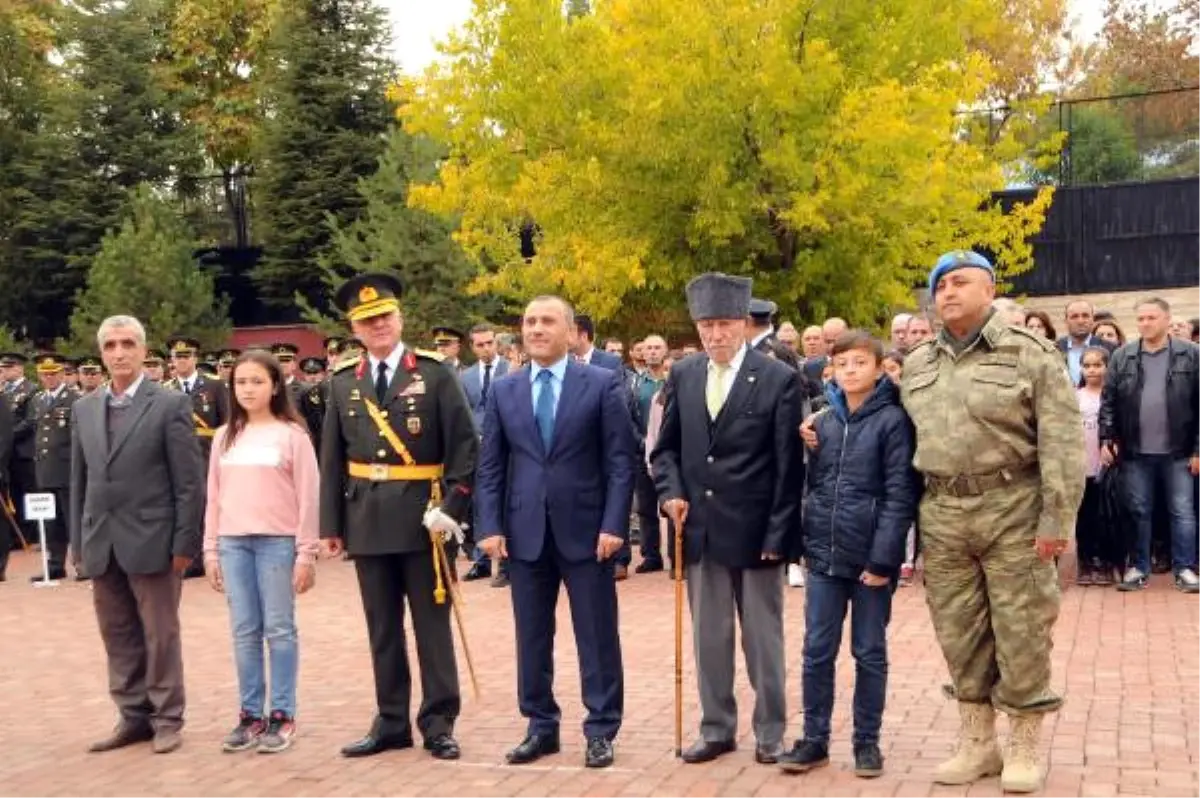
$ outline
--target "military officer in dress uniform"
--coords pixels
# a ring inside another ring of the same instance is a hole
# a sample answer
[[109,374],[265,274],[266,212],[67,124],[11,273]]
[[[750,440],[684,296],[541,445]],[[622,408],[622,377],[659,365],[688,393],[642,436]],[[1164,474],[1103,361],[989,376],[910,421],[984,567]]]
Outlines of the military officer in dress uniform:
[[145,375],[148,380],[157,383],[162,383],[164,380],[164,372],[166,359],[166,354],[163,350],[157,349],[147,349],[146,355],[143,362]]
[[[65,563],[69,538],[66,522],[66,511],[69,506],[68,494],[71,468],[71,415],[73,403],[79,398],[79,392],[66,383],[65,374],[66,358],[55,353],[47,352],[36,356],[36,370],[43,389],[35,395],[31,402],[36,422],[34,459],[37,488],[39,492],[54,494],[57,511],[54,519],[46,522],[45,527],[49,579],[56,580],[66,579]],[[44,577],[39,573],[30,580],[40,582]]]
[[461,372],[466,368],[462,363],[460,357],[462,342],[465,337],[462,332],[452,327],[443,325],[432,329],[436,351],[443,356],[443,362],[457,373]]
[[467,400],[455,375],[445,367],[439,354],[410,349],[402,341],[401,282],[389,274],[365,273],[346,281],[334,299],[367,349],[362,357],[340,363],[330,381],[321,450],[321,534],[329,557],[347,551],[355,563],[372,653],[377,713],[368,735],[342,749],[343,756],[360,757],[414,745],[410,719],[411,676],[404,635],[404,603],[410,608],[420,670],[422,702],[415,718],[426,749],[437,759],[457,759],[461,753],[452,733],[461,704],[450,618],[450,597],[445,594],[447,560],[439,551],[443,538],[461,532],[460,522],[467,516],[479,444]]
[[[12,448],[9,465],[9,487],[14,517],[23,518],[24,495],[36,491],[36,473],[34,465],[34,437],[36,420],[31,401],[37,391],[37,387],[25,377],[24,367],[30,361],[26,355],[14,352],[0,354],[0,365],[3,369],[5,382],[4,393],[13,417]],[[33,543],[39,539],[36,523],[22,520],[21,529],[26,541]]]
[[175,370],[175,377],[166,383],[165,387],[171,390],[183,391],[191,396],[193,405],[193,417],[196,435],[200,442],[206,467],[215,430],[230,418],[229,395],[226,386],[215,378],[206,376],[197,370],[198,341],[190,338],[177,337],[168,341],[167,345]]
[[89,395],[103,386],[104,382],[104,369],[102,361],[99,357],[88,355],[77,359],[76,363],[80,378],[80,391],[83,396]]

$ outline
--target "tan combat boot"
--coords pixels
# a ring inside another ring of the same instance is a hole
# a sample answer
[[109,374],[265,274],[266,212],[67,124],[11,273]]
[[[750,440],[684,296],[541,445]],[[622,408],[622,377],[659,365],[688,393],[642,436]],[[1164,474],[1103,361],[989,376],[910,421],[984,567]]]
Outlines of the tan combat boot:
[[982,778],[999,774],[1004,764],[995,734],[995,713],[991,704],[983,704],[959,702],[961,725],[958,747],[954,756],[937,767],[934,776],[935,783],[950,785],[968,784]]
[[1008,749],[1004,758],[1001,786],[1004,791],[1016,793],[1029,793],[1041,790],[1044,775],[1039,756],[1039,746],[1043,714],[1010,718],[1010,735]]

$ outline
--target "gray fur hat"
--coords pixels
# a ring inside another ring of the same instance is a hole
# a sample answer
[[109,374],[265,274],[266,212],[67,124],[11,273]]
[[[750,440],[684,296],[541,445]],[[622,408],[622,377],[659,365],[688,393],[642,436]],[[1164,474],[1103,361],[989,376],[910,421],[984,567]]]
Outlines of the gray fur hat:
[[753,282],[751,278],[729,275],[717,272],[708,272],[694,278],[685,286],[690,316],[695,321],[717,319],[735,319],[747,317],[749,309]]

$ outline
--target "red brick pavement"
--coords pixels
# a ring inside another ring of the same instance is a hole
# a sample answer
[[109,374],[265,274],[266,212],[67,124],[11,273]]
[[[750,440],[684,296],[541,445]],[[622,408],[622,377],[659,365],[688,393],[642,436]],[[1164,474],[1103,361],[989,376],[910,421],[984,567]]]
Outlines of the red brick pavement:
[[[102,755],[85,754],[87,743],[108,733],[115,716],[106,693],[104,659],[87,586],[70,582],[56,589],[34,590],[25,580],[38,566],[34,555],[17,554],[0,593],[0,714],[0,793],[22,795],[608,795],[612,796],[819,795],[995,795],[1000,787],[994,778],[967,788],[938,788],[929,780],[934,766],[950,749],[957,722],[955,708],[938,693],[945,674],[919,586],[898,591],[891,632],[891,672],[882,746],[887,759],[885,776],[872,782],[856,779],[850,769],[849,712],[854,667],[844,644],[839,669],[832,766],[795,778],[753,763],[749,687],[740,674],[741,749],[707,766],[684,766],[673,759],[672,587],[663,574],[637,576],[620,586],[622,638],[626,665],[626,719],[618,741],[616,767],[603,772],[583,769],[578,678],[565,597],[560,603],[557,695],[563,709],[564,751],[533,766],[506,767],[502,754],[522,737],[523,724],[516,710],[513,629],[508,593],[477,582],[466,586],[468,626],[482,693],[472,699],[462,666],[465,701],[458,732],[465,756],[459,763],[438,763],[417,749],[349,762],[338,755],[338,747],[364,733],[373,715],[369,651],[351,564],[338,561],[321,562],[317,588],[300,601],[301,670],[299,735],[292,751],[276,756],[221,754],[218,741],[236,718],[236,691],[225,601],[199,580],[187,582],[183,602],[184,647],[189,703],[184,748],[169,756],[155,756],[146,745]],[[1067,590],[1057,631],[1054,679],[1067,698],[1064,710],[1047,723],[1043,746],[1050,760],[1048,795],[1198,795],[1198,603],[1156,576],[1151,590],[1130,595],[1097,588]],[[800,731],[799,688],[803,590],[787,591],[790,736]],[[685,671],[685,737],[690,738],[698,722],[693,673]]]

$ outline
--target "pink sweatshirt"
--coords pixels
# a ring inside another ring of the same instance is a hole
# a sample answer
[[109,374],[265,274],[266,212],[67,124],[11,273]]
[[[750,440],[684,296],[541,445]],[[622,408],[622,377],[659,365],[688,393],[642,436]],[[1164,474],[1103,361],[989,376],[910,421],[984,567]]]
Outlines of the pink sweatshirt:
[[223,426],[216,430],[208,469],[204,545],[205,560],[217,560],[219,536],[270,535],[288,535],[296,537],[297,562],[314,563],[318,552],[319,536],[318,496],[319,492],[319,473],[315,453],[307,431],[292,423],[280,421],[271,424],[244,427],[229,450],[225,451],[224,438],[228,428]]

